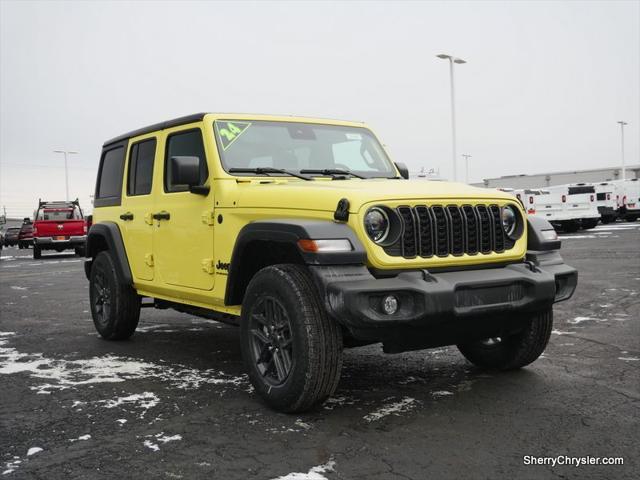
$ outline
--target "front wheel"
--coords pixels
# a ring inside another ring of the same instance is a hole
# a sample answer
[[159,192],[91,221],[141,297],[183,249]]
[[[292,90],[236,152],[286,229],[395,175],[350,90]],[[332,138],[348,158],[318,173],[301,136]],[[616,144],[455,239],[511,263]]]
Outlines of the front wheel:
[[95,327],[99,334],[104,338],[110,340],[121,340],[129,338],[134,332],[138,324],[140,311],[140,298],[132,287],[124,283],[117,272],[114,260],[108,251],[102,251],[96,256],[91,265],[90,282],[89,288],[91,312]]
[[553,314],[552,307],[544,310],[531,314],[531,320],[523,331],[507,337],[496,337],[458,345],[458,348],[465,358],[478,367],[491,369],[506,370],[521,368],[533,362],[544,352],[550,337],[553,325]]
[[339,381],[342,362],[342,335],[339,325],[326,314],[322,301],[307,269],[301,265],[283,264],[264,268],[255,275],[248,286],[243,303],[240,335],[242,355],[251,381],[257,392],[270,407],[283,412],[299,412],[308,410],[327,399],[335,390]]

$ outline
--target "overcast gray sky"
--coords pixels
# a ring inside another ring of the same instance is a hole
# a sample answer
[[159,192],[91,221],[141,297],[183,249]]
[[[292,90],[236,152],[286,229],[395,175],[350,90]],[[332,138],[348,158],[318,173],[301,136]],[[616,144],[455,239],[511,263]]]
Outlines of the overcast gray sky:
[[448,65],[435,54],[452,53],[469,61],[456,69],[458,152],[472,154],[471,181],[493,176],[617,165],[620,158],[620,132],[616,120],[627,120],[626,147],[628,163],[640,163],[640,1],[503,2],[352,2],[346,3],[272,2],[19,2],[0,0],[0,205],[6,205],[8,214],[24,215],[33,210],[38,197],[57,200],[64,197],[63,158],[51,150],[65,147],[81,152],[70,159],[70,190],[88,206],[88,196],[93,190],[97,162],[103,141],[126,131],[177,116],[202,111],[277,113],[361,120],[371,125],[397,161],[407,162],[411,169],[439,167],[444,176],[450,175],[451,144]]

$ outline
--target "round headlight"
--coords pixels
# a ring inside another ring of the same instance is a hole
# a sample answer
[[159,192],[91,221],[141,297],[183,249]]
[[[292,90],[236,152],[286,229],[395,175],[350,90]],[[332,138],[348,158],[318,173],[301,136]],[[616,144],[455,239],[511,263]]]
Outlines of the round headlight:
[[390,222],[387,214],[383,209],[376,207],[372,207],[366,214],[364,218],[364,223],[365,229],[369,237],[377,244],[384,242],[389,233],[390,227]]
[[516,229],[517,223],[517,215],[515,211],[514,207],[507,205],[501,209],[501,216],[503,229],[507,236],[512,236]]

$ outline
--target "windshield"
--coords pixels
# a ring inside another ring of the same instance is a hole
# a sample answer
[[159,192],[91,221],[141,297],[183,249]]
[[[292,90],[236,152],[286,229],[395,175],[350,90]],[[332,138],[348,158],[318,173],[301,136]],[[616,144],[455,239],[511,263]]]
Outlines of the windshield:
[[397,173],[381,146],[371,132],[364,128],[291,122],[217,120],[213,123],[223,168],[227,171],[236,168],[250,169],[263,167],[282,169],[298,173],[302,170],[345,170],[367,178],[384,177],[395,177]]

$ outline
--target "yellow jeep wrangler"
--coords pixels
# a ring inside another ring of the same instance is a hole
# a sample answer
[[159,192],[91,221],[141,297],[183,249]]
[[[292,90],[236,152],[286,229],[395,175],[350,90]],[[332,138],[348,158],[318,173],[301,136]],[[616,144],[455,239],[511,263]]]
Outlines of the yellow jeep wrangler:
[[560,243],[551,225],[535,217],[528,218],[516,198],[500,191],[480,189],[457,183],[410,181],[405,165],[392,162],[375,135],[361,123],[306,118],[202,113],[163,122],[116,137],[104,143],[97,178],[93,223],[88,234],[85,271],[90,282],[91,310],[96,329],[106,340],[128,339],[136,330],[141,306],[166,308],[240,325],[241,351],[251,383],[270,407],[287,412],[305,411],[330,397],[339,382],[343,348],[380,342],[387,354],[455,344],[469,361],[483,368],[512,369],[530,364],[545,350],[552,327],[552,305],[573,295],[577,282],[577,270],[565,265],[559,253]]

